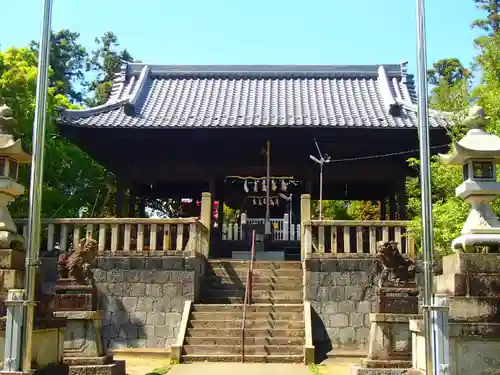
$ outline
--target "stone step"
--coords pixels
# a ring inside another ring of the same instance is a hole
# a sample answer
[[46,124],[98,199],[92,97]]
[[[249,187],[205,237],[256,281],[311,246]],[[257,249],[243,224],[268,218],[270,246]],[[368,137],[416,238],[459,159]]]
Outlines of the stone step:
[[[288,269],[253,269],[253,276],[261,278],[266,277],[282,278],[289,277],[302,278],[302,270]],[[236,281],[239,280],[245,280],[247,276],[248,269],[240,268],[235,269],[213,268],[208,268],[206,271],[207,276],[222,276]]]
[[[267,269],[271,268],[278,269],[302,269],[302,263],[299,261],[254,261],[254,269]],[[208,267],[220,267],[243,268],[248,269],[249,265],[249,261],[225,260],[210,260],[206,263]]]
[[[245,334],[245,345],[298,345],[303,346],[305,341],[304,337],[300,336],[294,337],[269,337],[264,335],[257,337],[249,337]],[[240,345],[241,341],[240,335],[232,337],[185,337],[185,345]]]
[[[249,338],[253,337],[257,338],[270,337],[304,337],[304,327],[293,329],[278,329],[266,328],[262,329],[248,328],[249,329],[245,329],[245,337]],[[228,329],[220,330],[216,328],[187,328],[186,337],[190,337],[203,338],[208,337],[212,338],[217,337],[241,338],[241,325],[240,327]]]
[[[303,294],[302,290],[252,290],[252,298],[257,299],[263,298],[280,299],[285,299],[290,298],[301,299]],[[201,293],[205,297],[217,297],[221,298],[226,297],[245,297],[245,290],[232,290],[210,289],[206,289]]]
[[[296,281],[297,282],[281,283],[272,283],[252,282],[252,290],[298,290],[302,290],[302,282]],[[205,283],[203,287],[207,289],[230,290],[242,290],[244,291],[246,287],[246,283]]]
[[[259,276],[254,274],[251,281],[255,284],[263,283],[262,284],[284,285],[289,284],[298,284],[302,285],[303,281],[303,276],[302,274],[294,276]],[[222,285],[227,284],[246,285],[246,273],[244,277],[232,277],[225,275],[221,276],[209,275],[206,276],[203,281],[204,284],[213,284]]]
[[[246,345],[244,349],[245,354],[272,354],[299,355],[303,354],[303,346],[299,345],[250,345]],[[218,354],[222,355],[233,354],[241,354],[241,346],[239,345],[189,345],[183,346],[183,354]]]
[[[245,354],[244,358],[245,362],[252,363],[303,363],[304,358],[303,355],[268,355],[264,354],[258,355],[247,355]],[[241,354],[227,355],[219,355],[215,354],[211,355],[191,355],[182,355],[182,362],[186,363],[205,362],[241,362]]]
[[[247,305],[247,312],[303,312],[304,308],[302,303],[300,304],[257,304]],[[243,304],[201,304],[197,303],[192,305],[192,312],[237,312],[241,313],[243,310]]]
[[[260,312],[246,311],[246,318],[250,320],[268,320],[272,321],[291,320],[303,320],[303,312]],[[243,311],[221,311],[216,313],[212,312],[192,312],[190,318],[194,320],[233,320],[242,319],[242,315]]]
[[[256,298],[254,295],[252,299],[252,304],[276,304],[280,305],[287,304],[302,304],[304,299],[300,298],[282,298],[262,297]],[[228,297],[224,297],[204,296],[202,299],[204,304],[242,304],[244,301],[244,297],[233,297],[235,296]]]
[[[277,321],[255,320],[246,320],[245,327],[251,329],[261,329],[265,330],[278,329],[282,330],[287,329],[300,329],[304,327],[304,320],[288,321]],[[196,329],[196,328],[213,329],[241,329],[242,325],[242,319],[227,321],[229,320],[189,320],[188,327]]]

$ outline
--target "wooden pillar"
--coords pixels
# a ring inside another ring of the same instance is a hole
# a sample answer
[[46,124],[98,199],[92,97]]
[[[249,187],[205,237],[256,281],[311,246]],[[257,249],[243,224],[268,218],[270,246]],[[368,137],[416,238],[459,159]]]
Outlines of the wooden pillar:
[[217,197],[216,192],[216,179],[215,177],[211,177],[209,180],[209,191],[213,200],[216,200]]
[[387,202],[385,196],[384,198],[380,200],[380,220],[386,220],[387,212]]
[[125,194],[124,189],[118,182],[117,187],[115,205],[115,216],[118,217],[123,217],[124,207],[124,198]]
[[301,226],[301,260],[303,261],[309,256],[312,251],[312,230],[311,225],[305,225],[304,223],[311,220],[311,194],[301,194],[301,216],[300,220]]
[[139,201],[139,217],[144,218],[146,218],[146,200],[144,198],[140,198]]
[[312,195],[313,184],[311,180],[309,178],[306,182],[305,187],[305,192],[310,195]]
[[211,194],[208,192],[203,192],[201,202],[201,211],[200,218],[202,223],[207,227],[208,231],[202,240],[204,249],[203,248],[204,254],[208,259],[209,254],[210,240],[211,229],[212,207],[212,203]]
[[396,220],[397,214],[397,207],[396,194],[392,192],[389,198],[389,220]]
[[406,191],[406,177],[404,177],[400,183],[398,187],[397,199],[398,213],[398,219],[401,220],[407,220],[407,213],[406,209],[408,201],[408,197]]
[[137,199],[135,193],[131,189],[129,193],[128,212],[128,217],[132,218],[135,217],[136,217],[136,207]]

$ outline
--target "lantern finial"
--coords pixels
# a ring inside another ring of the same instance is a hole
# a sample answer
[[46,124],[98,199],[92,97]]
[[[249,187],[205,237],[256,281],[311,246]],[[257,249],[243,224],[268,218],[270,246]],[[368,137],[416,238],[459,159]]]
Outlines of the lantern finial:
[[13,114],[11,109],[7,106],[5,104],[0,106],[0,134],[11,134],[11,131],[17,124],[16,120],[13,118]]
[[483,129],[487,126],[489,118],[485,114],[484,109],[478,105],[473,105],[469,110],[468,115],[465,120],[465,125],[470,129]]

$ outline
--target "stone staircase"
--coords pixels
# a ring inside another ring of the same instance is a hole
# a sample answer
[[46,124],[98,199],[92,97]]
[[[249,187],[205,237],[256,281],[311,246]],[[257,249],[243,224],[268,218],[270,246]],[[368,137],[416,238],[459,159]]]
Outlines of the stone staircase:
[[[247,306],[245,329],[245,362],[303,362],[305,335],[302,277],[302,264],[298,262],[273,262],[255,261],[254,266],[252,296],[252,305]],[[202,303],[192,305],[183,347],[182,361],[187,363],[191,362],[208,361],[241,362],[241,331],[246,278],[248,269],[248,261],[208,261],[206,278],[203,288]]]

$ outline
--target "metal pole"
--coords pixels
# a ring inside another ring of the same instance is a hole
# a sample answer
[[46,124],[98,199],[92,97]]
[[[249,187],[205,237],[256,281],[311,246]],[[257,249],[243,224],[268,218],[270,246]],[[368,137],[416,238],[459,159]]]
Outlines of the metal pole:
[[320,164],[320,174],[319,199],[320,200],[319,205],[319,220],[321,220],[323,219],[322,212],[322,205],[323,187],[323,160]]
[[32,143],[33,145],[31,174],[29,196],[29,216],[27,250],[25,260],[25,301],[26,307],[23,324],[24,328],[22,344],[23,355],[22,366],[23,371],[28,372],[31,368],[32,336],[33,330],[35,299],[35,281],[40,243],[40,229],[43,177],[44,145],[46,117],[50,40],[52,4],[52,0],[43,0],[42,11],[43,16],[42,20],[38,59],[38,72],[36,92],[36,106],[34,122]]
[[431,306],[433,302],[432,263],[433,265],[433,228],[432,207],[431,186],[430,153],[428,119],[428,103],[427,70],[426,38],[425,31],[425,9],[424,0],[416,0],[417,8],[417,31],[418,61],[418,120],[420,151],[420,166],[422,229],[422,241],[424,273],[424,317],[425,333],[426,355],[426,374],[431,375],[434,369],[433,346],[434,337],[432,326],[432,315]]
[[447,295],[434,295],[434,305],[432,311],[432,317],[433,323],[432,328],[435,339],[434,354],[434,374],[438,375],[450,375],[451,371],[450,364],[449,335],[449,301]]
[[271,234],[270,215],[270,192],[271,188],[270,177],[271,176],[270,169],[270,142],[271,141],[267,140],[266,145],[267,164],[266,179],[266,203],[265,226],[265,232],[266,236]]
[[291,229],[292,219],[292,212],[293,208],[292,206],[293,200],[292,202],[293,197],[292,199],[292,194],[290,194],[289,199],[289,221],[290,227]]

